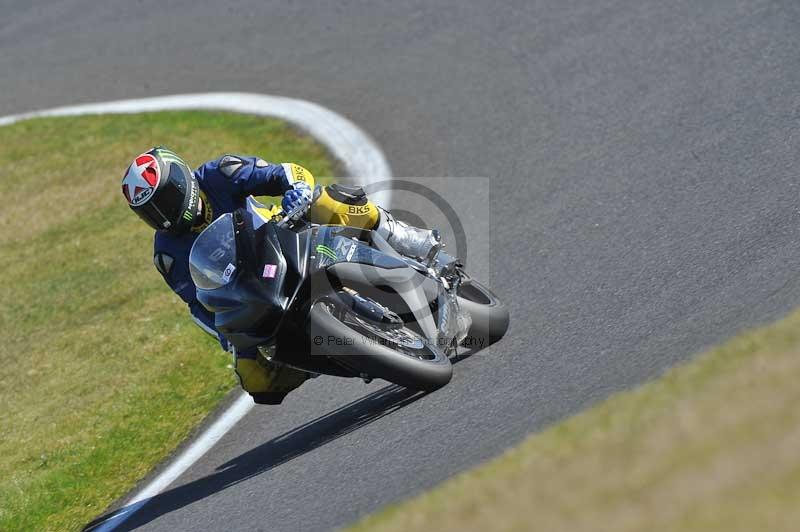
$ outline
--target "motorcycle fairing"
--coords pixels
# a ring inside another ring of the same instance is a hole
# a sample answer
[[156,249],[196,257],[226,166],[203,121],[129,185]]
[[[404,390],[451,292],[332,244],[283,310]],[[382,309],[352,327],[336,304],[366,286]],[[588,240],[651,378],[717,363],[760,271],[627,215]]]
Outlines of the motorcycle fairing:
[[[423,275],[402,258],[377,232],[339,226],[319,226],[311,242],[312,264],[317,271],[325,270],[329,281],[334,287],[347,286],[394,309],[406,308],[408,312],[400,313],[417,325],[422,333],[429,338],[436,338],[439,333],[430,307],[438,300],[441,289],[437,283]],[[319,287],[311,286],[314,293],[321,293],[327,290],[327,286]],[[365,244],[363,240],[370,242],[372,246]]]
[[[197,299],[209,310],[215,314],[215,328],[223,334],[240,350],[269,342],[279,329],[283,318],[299,291],[306,274],[306,262],[308,239],[270,223],[263,224],[254,230],[254,213],[242,209],[235,212],[228,223],[234,224],[237,232],[235,253],[237,261],[236,270],[227,283],[215,288],[197,288]],[[197,239],[204,238],[205,231]]]
[[313,263],[316,269],[324,269],[336,263],[343,262],[372,265],[386,269],[404,268],[408,265],[401,259],[374,248],[360,241],[364,239],[382,238],[372,231],[366,231],[344,226],[319,226],[315,231],[310,252],[315,259]]

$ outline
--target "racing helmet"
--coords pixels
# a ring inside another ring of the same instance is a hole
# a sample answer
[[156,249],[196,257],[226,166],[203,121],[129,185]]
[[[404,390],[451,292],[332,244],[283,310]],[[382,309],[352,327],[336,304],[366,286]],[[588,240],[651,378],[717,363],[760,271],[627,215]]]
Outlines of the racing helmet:
[[202,219],[202,209],[200,203],[199,185],[190,167],[176,154],[162,146],[158,146],[136,157],[122,179],[122,191],[132,210],[152,228],[173,233],[187,233],[195,223]]

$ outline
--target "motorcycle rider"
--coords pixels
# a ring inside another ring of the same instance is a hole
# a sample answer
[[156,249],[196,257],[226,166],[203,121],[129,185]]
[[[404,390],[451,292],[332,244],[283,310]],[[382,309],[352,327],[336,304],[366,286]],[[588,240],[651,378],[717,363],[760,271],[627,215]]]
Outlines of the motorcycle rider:
[[[197,235],[216,218],[244,206],[248,195],[283,196],[281,206],[286,213],[323,195],[326,204],[351,203],[356,205],[365,200],[364,192],[357,188],[334,185],[315,188],[314,176],[308,170],[294,163],[271,164],[258,157],[229,155],[205,163],[194,171],[176,154],[163,146],[158,146],[136,157],[127,170],[122,181],[122,191],[131,209],[155,230],[153,262],[172,290],[186,303],[195,322],[206,331],[218,338],[223,348],[233,353],[235,372],[243,389],[259,404],[280,404],[287,394],[301,385],[311,375],[290,367],[272,362],[260,355],[256,348],[238,352],[215,328],[213,315],[196,299],[196,289],[189,272],[189,253]],[[438,232],[415,228],[395,219],[390,212],[379,208],[375,216],[367,221],[400,253],[423,261],[432,259],[441,247]],[[319,223],[339,223],[331,220],[311,220]]]

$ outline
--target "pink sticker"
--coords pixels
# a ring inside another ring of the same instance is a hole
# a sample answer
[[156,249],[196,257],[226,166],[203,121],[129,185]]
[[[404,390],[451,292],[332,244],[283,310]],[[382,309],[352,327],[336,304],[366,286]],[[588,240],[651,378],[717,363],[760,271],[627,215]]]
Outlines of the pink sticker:
[[277,265],[273,264],[265,264],[262,276],[264,278],[268,278],[270,279],[275,278],[277,271]]

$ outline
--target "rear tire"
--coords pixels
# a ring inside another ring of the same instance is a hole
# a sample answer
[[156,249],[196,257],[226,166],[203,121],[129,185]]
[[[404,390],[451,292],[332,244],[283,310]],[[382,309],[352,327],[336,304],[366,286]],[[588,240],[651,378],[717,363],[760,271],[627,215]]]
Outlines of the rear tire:
[[[371,333],[373,324],[351,313],[347,314],[347,324],[339,318],[343,311],[332,302],[322,299],[311,308],[310,315],[311,335],[313,344],[324,354],[352,369],[357,373],[365,374],[372,378],[380,378],[411,389],[423,391],[433,391],[447,384],[452,379],[452,366],[450,361],[441,350],[432,345],[414,331],[405,327],[393,335],[404,336],[410,340],[405,344],[393,343],[384,336],[379,337]],[[340,342],[329,342],[330,338],[340,339]],[[316,343],[320,337],[323,345]]]
[[459,305],[470,313],[472,322],[467,338],[463,344],[484,347],[497,341],[504,336],[508,328],[510,319],[508,310],[492,291],[480,283],[470,278],[466,278],[459,287],[458,294]]

